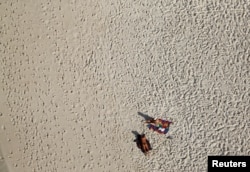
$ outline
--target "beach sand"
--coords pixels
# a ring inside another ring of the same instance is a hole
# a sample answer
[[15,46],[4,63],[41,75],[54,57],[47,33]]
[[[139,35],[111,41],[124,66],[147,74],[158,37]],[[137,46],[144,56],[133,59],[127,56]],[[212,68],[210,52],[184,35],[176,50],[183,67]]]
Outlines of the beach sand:
[[8,168],[3,156],[2,152],[1,151],[0,149],[0,171],[3,172],[8,172]]
[[[38,1],[24,0],[20,1],[2,0],[0,4],[0,32],[1,36],[0,47],[0,141],[2,154],[0,164],[1,172],[67,172],[71,171],[80,172],[121,172],[160,171],[164,172],[175,171],[183,172],[206,171],[208,155],[250,155],[250,97],[249,72],[250,58],[250,1],[233,0],[229,2],[223,1],[157,1],[151,0],[143,1],[122,0],[118,1],[104,0],[66,1],[52,0]],[[171,139],[149,131],[141,121],[144,119],[138,112],[154,117],[173,120],[174,124],[170,128]],[[136,137],[132,132],[145,133],[153,148],[148,157],[144,156],[133,141]]]

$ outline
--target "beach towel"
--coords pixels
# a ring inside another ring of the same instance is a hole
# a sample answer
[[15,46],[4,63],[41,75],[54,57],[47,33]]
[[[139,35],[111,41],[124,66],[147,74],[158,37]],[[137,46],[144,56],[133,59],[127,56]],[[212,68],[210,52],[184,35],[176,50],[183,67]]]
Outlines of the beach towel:
[[148,124],[147,126],[148,128],[153,130],[154,131],[155,131],[160,134],[167,134],[169,130],[169,126],[168,128],[164,128],[156,126],[152,124]]

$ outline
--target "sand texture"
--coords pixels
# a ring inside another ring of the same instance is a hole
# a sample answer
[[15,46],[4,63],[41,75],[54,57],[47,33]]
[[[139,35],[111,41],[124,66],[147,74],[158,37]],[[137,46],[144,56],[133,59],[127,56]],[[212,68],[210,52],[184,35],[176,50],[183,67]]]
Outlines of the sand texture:
[[[1,153],[0,166],[1,172],[143,172],[199,172],[207,170],[207,155],[250,155],[250,69],[250,0],[219,1],[215,0],[168,0],[164,1],[150,0],[67,0],[18,0],[0,0],[0,137]],[[140,122],[144,119],[138,112],[154,117],[171,119],[174,123],[170,129],[171,140],[150,131]],[[152,145],[153,149],[147,158],[136,146],[134,132],[145,133]]]

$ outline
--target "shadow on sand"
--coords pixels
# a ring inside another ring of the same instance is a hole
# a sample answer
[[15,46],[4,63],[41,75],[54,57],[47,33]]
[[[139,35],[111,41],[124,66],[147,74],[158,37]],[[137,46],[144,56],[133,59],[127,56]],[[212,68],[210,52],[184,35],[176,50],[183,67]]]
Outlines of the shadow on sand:
[[132,132],[137,139],[138,134],[139,136],[140,134],[136,131],[132,131]]
[[138,112],[138,116],[139,115],[145,119],[143,120],[151,120],[155,118],[151,117],[148,115],[141,112]]
[[132,141],[136,142],[138,148],[140,149],[139,142],[140,137],[141,135],[136,131],[132,131],[133,135],[134,133],[135,139]]

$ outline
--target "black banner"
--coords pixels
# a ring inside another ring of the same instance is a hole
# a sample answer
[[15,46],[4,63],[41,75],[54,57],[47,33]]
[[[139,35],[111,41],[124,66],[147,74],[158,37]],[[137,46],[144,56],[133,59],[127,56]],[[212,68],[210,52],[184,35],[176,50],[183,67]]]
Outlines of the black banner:
[[250,156],[208,156],[208,172],[220,172],[225,170],[227,171],[244,172],[250,172]]

